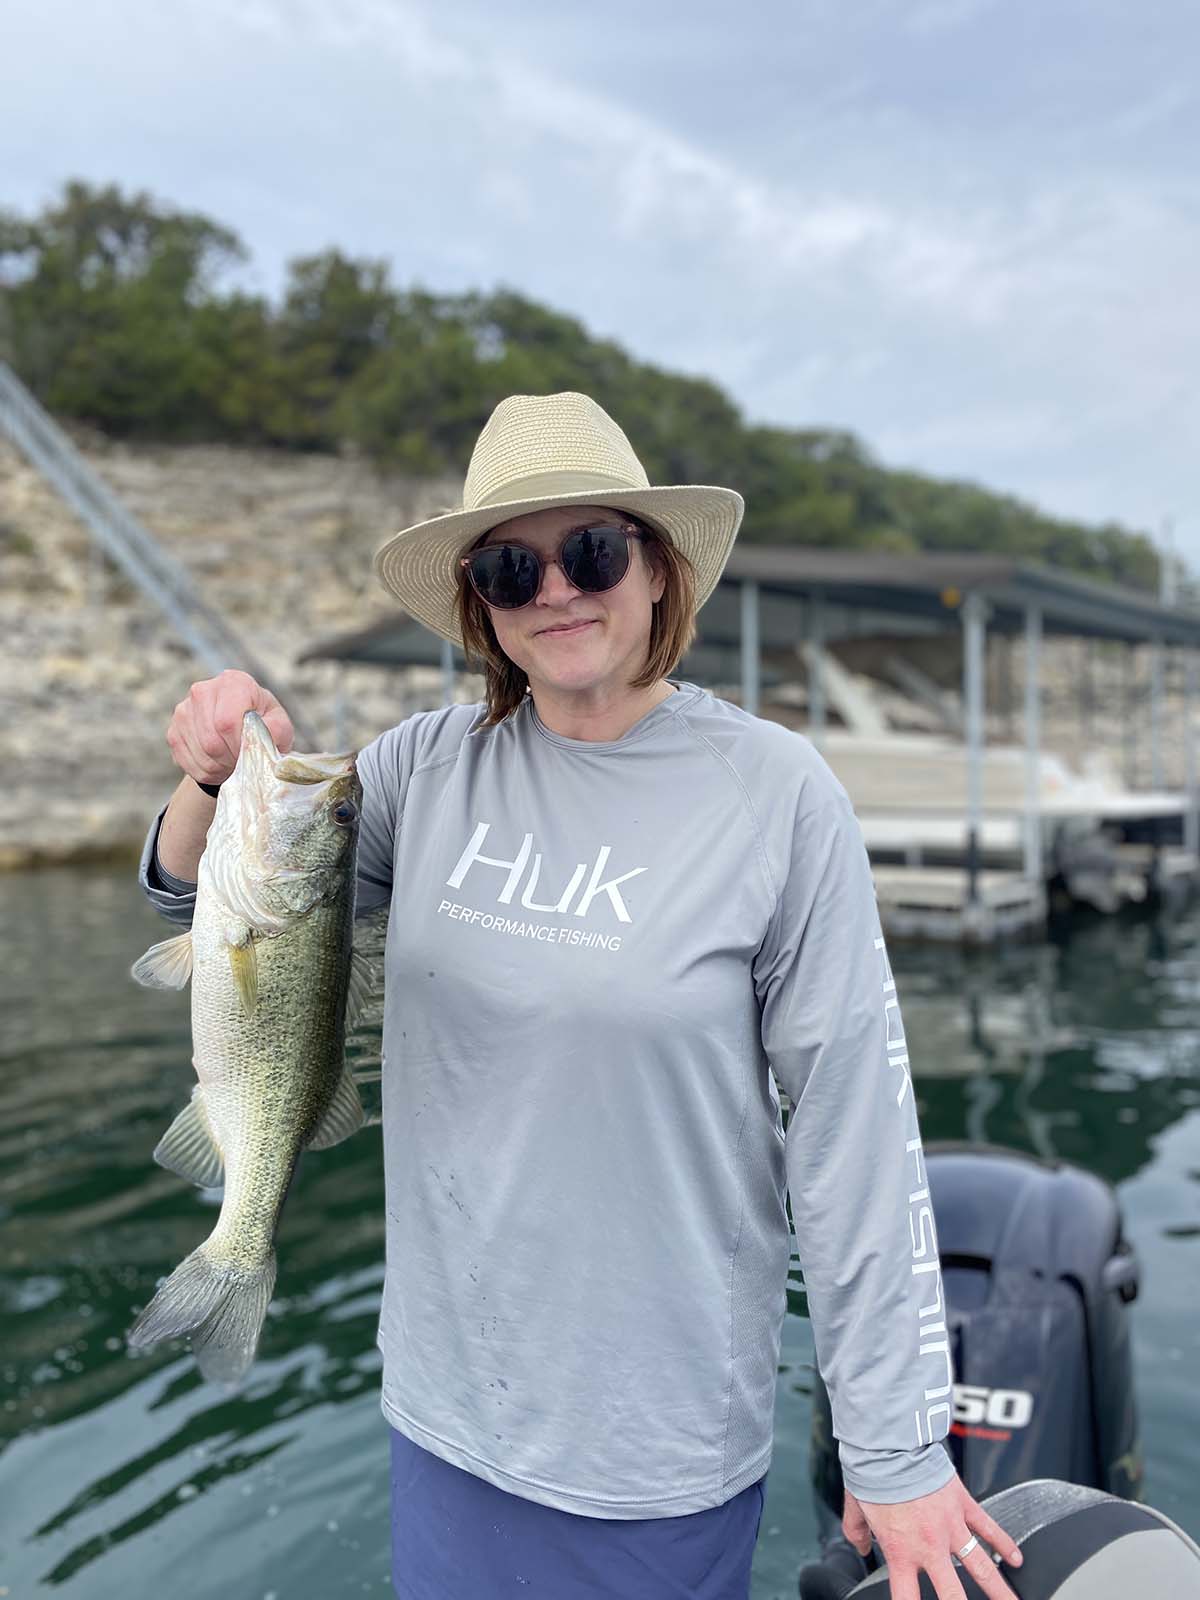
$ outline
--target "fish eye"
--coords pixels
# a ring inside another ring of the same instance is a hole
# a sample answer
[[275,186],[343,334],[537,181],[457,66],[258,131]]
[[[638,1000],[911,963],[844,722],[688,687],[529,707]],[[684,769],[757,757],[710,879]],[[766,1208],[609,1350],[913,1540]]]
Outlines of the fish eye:
[[358,811],[353,802],[343,798],[334,806],[331,812],[332,820],[339,826],[348,827],[356,821],[358,816]]

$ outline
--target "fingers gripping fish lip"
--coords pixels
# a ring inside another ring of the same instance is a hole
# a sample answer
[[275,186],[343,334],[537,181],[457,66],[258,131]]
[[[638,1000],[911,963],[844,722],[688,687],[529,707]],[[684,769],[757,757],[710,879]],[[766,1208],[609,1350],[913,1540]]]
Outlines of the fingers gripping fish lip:
[[243,718],[242,739],[239,761],[257,769],[263,779],[274,779],[280,782],[305,785],[315,784],[355,775],[357,751],[344,754],[281,754],[263,718],[256,711],[247,711]]
[[247,710],[243,719],[242,740],[238,761],[229,785],[240,804],[243,831],[263,852],[268,842],[266,832],[273,810],[281,806],[300,815],[327,801],[332,804],[343,798],[361,802],[361,785],[356,768],[357,751],[346,754],[280,754],[264,719],[256,712]]
[[249,710],[243,715],[241,748],[239,761],[249,757],[258,759],[272,767],[281,757],[268,727],[263,718],[255,711]]
[[[342,754],[279,752],[264,719],[252,710],[243,717],[242,740],[237,765],[222,790],[214,826],[218,834],[227,834],[230,857],[236,860],[242,882],[264,884],[292,882],[316,866],[327,868],[343,855],[343,844],[327,840],[324,849],[314,847],[324,817],[344,799],[360,809],[362,790],[356,767],[357,752]],[[233,896],[230,907],[241,915],[262,896],[249,892]],[[249,917],[249,924],[263,932],[278,931]]]

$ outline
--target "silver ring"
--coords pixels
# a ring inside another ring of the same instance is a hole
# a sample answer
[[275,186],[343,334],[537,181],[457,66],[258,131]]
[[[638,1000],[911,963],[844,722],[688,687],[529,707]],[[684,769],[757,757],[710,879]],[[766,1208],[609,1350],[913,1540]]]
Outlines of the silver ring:
[[956,1554],[960,1561],[965,1559],[979,1544],[979,1538],[973,1534],[968,1541]]

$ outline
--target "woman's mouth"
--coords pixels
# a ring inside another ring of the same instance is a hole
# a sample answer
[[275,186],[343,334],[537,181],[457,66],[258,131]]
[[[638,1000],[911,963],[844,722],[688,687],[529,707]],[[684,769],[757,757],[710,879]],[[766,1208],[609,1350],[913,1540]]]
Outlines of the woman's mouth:
[[578,623],[553,627],[541,630],[541,636],[564,637],[572,636],[581,632],[593,623],[594,619],[587,619]]

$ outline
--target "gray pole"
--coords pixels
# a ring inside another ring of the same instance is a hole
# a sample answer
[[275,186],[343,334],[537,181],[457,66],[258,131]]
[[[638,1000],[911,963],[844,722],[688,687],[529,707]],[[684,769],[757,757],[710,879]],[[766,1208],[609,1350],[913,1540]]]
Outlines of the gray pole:
[[1198,780],[1195,718],[1197,706],[1197,690],[1200,685],[1200,655],[1194,650],[1187,653],[1185,668],[1184,693],[1184,748],[1186,807],[1184,822],[1184,844],[1194,857],[1200,858],[1200,813],[1197,808],[1200,801],[1197,791]]
[[743,709],[752,715],[758,716],[760,695],[759,593],[758,583],[744,579],[740,586],[741,610],[741,664]]
[[1127,642],[1120,657],[1121,669],[1121,684],[1124,782],[1128,789],[1135,789],[1137,785],[1137,720],[1135,716],[1133,679],[1135,660],[1133,643]]
[[442,697],[443,707],[454,704],[455,680],[454,649],[452,642],[447,639],[443,639],[441,645]]
[[982,819],[983,783],[982,763],[984,739],[983,712],[984,645],[987,608],[983,595],[973,591],[966,596],[962,610],[962,623],[964,631],[963,690],[965,718],[967,772],[967,848],[968,906],[978,904],[979,842]]
[[1001,635],[996,642],[996,650],[1000,653],[995,657],[997,709],[1003,720],[1004,738],[1006,742],[1011,742],[1014,736],[1015,701],[1013,679],[1013,641],[1011,635]]
[[823,596],[819,593],[811,596],[809,608],[810,625],[809,629],[808,674],[809,718],[810,734],[814,743],[819,743],[826,726],[826,703],[824,673],[825,624]]
[[1026,805],[1024,851],[1024,868],[1027,879],[1034,884],[1040,884],[1042,879],[1040,799],[1040,651],[1042,636],[1042,614],[1039,607],[1028,606],[1025,613],[1025,738],[1026,750],[1025,773]]
[[1154,790],[1161,791],[1164,787],[1162,752],[1162,705],[1165,647],[1160,639],[1155,639],[1151,646],[1150,728],[1151,783]]

